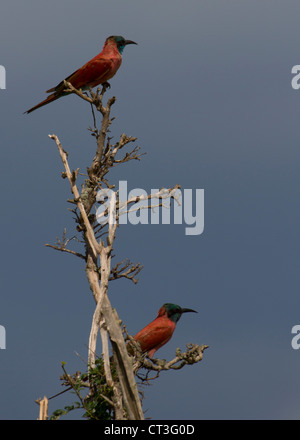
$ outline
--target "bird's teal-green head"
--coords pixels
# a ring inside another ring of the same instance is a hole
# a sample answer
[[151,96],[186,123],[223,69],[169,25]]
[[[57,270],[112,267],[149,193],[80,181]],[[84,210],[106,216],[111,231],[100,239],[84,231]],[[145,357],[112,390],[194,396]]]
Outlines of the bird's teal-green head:
[[168,318],[176,324],[179,320],[182,314],[183,313],[190,312],[199,313],[194,310],[186,308],[182,308],[179,306],[175,304],[171,303],[165,303],[160,310],[163,309]]
[[106,41],[111,41],[111,40],[115,42],[120,53],[121,55],[126,45],[131,44],[137,44],[137,43],[131,40],[126,40],[124,37],[120,36],[109,36]]

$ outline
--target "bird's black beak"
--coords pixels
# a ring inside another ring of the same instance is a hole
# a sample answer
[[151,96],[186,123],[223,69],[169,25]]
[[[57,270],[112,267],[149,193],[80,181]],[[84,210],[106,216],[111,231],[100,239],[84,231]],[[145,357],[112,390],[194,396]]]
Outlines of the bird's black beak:
[[181,313],[191,312],[198,313],[198,312],[192,309],[186,308],[182,308],[181,311]]
[[125,45],[132,44],[136,44],[137,46],[137,43],[131,40],[125,40]]

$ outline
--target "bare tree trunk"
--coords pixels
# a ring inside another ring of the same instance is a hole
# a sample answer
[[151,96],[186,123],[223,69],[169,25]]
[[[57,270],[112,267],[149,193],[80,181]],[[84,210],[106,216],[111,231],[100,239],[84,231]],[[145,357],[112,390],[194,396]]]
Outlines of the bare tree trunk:
[[[96,154],[89,169],[87,168],[88,177],[82,187],[80,192],[77,185],[79,170],[71,171],[68,161],[68,155],[55,134],[49,135],[56,143],[65,170],[61,176],[68,179],[74,199],[68,201],[76,206],[72,212],[76,215],[77,230],[82,233],[83,240],[85,247],[85,253],[80,253],[67,248],[69,241],[64,230],[63,239],[57,241],[57,245],[47,245],[57,250],[72,254],[84,260],[87,279],[96,304],[91,325],[88,350],[88,360],[89,372],[95,367],[97,340],[100,333],[102,345],[103,366],[107,385],[113,389],[113,399],[102,396],[113,408],[115,419],[120,420],[143,420],[144,416],[135,378],[135,373],[140,367],[155,371],[158,375],[161,370],[177,369],[187,364],[195,363],[202,359],[204,349],[208,346],[191,346],[186,353],[178,353],[174,361],[156,364],[140,356],[137,365],[133,365],[134,358],[129,356],[117,312],[113,310],[108,295],[108,287],[110,281],[122,278],[126,278],[136,283],[136,276],[142,268],[141,263],[134,264],[127,260],[118,263],[112,268],[112,254],[117,225],[120,215],[128,213],[131,205],[144,200],[150,200],[149,206],[134,207],[133,211],[138,210],[164,206],[163,201],[172,198],[180,205],[176,191],[180,188],[179,184],[167,189],[163,188],[158,191],[147,196],[143,195],[132,197],[125,201],[120,201],[118,193],[111,191],[109,203],[106,211],[102,213],[102,218],[107,215],[109,220],[101,224],[101,215],[95,220],[95,215],[90,213],[96,202],[96,197],[99,190],[110,190],[114,187],[107,182],[106,176],[112,167],[125,163],[131,160],[140,160],[139,147],[135,147],[120,158],[116,155],[127,145],[137,139],[122,134],[119,141],[112,145],[107,134],[111,123],[110,114],[111,107],[115,101],[114,97],[110,98],[104,108],[102,101],[106,86],[96,93],[91,90],[89,96],[76,89],[70,84],[65,82],[66,91],[76,94],[86,101],[91,104],[94,122],[94,129],[90,128],[91,134],[96,138],[97,144]],[[97,127],[93,106],[102,114],[102,121],[100,131]],[[74,382],[68,377],[67,383],[72,387]],[[111,365],[115,367],[117,374],[113,374]],[[110,352],[109,342],[111,346],[112,356]],[[157,203],[152,202],[157,198]]]

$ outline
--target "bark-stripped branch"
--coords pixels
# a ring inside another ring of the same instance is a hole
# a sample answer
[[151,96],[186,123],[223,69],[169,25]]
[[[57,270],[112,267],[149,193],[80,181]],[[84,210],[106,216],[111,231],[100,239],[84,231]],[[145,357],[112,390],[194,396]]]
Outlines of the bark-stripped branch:
[[75,198],[74,200],[79,210],[84,223],[86,230],[86,235],[90,246],[95,257],[99,252],[99,246],[95,238],[93,230],[89,221],[88,217],[81,199],[79,191],[77,187],[76,182],[78,170],[71,172],[68,162],[67,158],[68,156],[66,152],[63,148],[58,138],[55,134],[53,134],[48,136],[55,141],[59,151],[63,164],[65,168],[66,176],[68,178],[71,188],[72,193],[73,193]]

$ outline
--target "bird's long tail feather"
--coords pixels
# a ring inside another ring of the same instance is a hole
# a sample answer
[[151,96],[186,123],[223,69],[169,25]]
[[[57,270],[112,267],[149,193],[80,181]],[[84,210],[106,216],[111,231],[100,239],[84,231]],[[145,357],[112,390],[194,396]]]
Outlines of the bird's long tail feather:
[[61,97],[62,96],[55,93],[54,93],[50,95],[44,100],[35,106],[24,112],[28,114],[37,109],[51,102],[52,102]]

